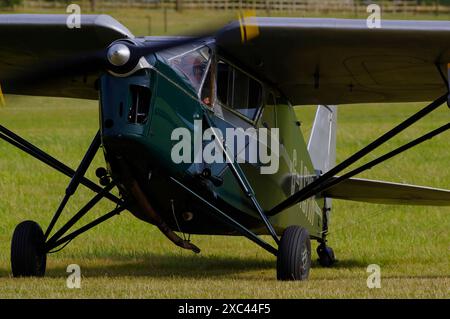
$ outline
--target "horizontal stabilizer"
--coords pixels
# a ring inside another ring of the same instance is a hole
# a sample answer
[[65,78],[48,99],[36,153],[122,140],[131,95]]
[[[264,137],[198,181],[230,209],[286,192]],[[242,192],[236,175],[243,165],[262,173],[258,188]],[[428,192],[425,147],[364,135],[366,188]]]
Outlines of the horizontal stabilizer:
[[437,206],[450,206],[450,190],[439,189],[419,186],[364,179],[348,179],[330,188],[322,194],[326,197],[348,200],[384,204],[422,205]]

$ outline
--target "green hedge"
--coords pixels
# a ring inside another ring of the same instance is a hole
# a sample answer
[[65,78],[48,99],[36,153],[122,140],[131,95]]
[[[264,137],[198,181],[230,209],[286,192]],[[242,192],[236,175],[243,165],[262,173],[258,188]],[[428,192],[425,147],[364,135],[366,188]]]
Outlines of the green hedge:
[[0,0],[0,6],[3,7],[13,7],[14,5],[18,5],[22,4],[23,1],[21,0]]
[[[437,3],[439,3],[441,5],[446,5],[450,6],[450,0],[417,0],[418,4],[423,5],[434,5]],[[357,1],[362,4],[374,3],[378,3],[379,4],[383,2],[387,2],[390,0],[383,0],[385,1],[377,0],[355,0],[353,1]],[[393,2],[395,0],[392,0],[389,2]]]

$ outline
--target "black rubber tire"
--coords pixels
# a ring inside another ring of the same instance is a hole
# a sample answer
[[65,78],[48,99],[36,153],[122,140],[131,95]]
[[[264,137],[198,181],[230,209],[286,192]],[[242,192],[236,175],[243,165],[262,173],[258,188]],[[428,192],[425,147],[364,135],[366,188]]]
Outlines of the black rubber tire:
[[283,233],[279,247],[277,259],[277,280],[307,280],[311,266],[311,245],[309,233],[305,228],[298,226],[288,226]]
[[334,265],[336,261],[333,249],[329,247],[322,244],[318,246],[317,251],[319,258],[318,260],[320,265],[323,267],[330,267]]
[[40,226],[35,221],[24,221],[16,226],[12,239],[11,246],[11,263],[12,273],[14,277],[29,277],[34,276],[41,277],[45,275],[46,265],[46,255],[44,251],[44,234]]

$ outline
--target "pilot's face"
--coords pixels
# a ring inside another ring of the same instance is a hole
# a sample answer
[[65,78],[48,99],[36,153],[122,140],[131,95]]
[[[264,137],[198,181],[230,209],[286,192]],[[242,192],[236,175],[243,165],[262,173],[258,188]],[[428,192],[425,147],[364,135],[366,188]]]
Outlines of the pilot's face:
[[203,63],[198,63],[193,66],[193,72],[196,80],[199,82],[201,81],[204,69]]

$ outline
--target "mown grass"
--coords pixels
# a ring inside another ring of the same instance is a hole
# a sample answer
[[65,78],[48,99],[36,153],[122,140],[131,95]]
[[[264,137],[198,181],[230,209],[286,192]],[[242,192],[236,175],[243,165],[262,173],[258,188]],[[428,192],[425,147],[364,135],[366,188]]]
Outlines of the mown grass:
[[[449,245],[449,208],[391,206],[335,201],[330,237],[330,241],[340,261],[333,269],[324,269],[315,264],[307,283],[280,283],[275,281],[275,262],[273,257],[242,238],[194,236],[193,241],[204,250],[199,257],[180,250],[172,245],[153,227],[136,220],[129,213],[124,213],[76,239],[63,251],[49,256],[47,277],[43,279],[10,279],[9,244],[14,225],[25,219],[37,220],[43,226],[47,225],[62,195],[68,179],[6,144],[0,143],[0,192],[2,196],[0,203],[0,297],[7,297],[187,297],[267,297],[272,298],[323,297],[449,297],[450,270]],[[97,128],[97,110],[95,102],[63,99],[8,97],[8,107],[0,110],[1,122],[74,168]],[[449,137],[447,133],[366,173],[366,177],[450,188],[449,155]],[[419,105],[358,105],[341,107],[339,115],[338,159],[341,160],[417,109]],[[414,129],[394,141],[396,145],[448,120],[448,110],[443,108]],[[82,289],[73,291],[66,288],[66,266],[72,263],[80,264],[83,273]],[[382,271],[382,289],[371,290],[366,287],[366,267],[373,263],[380,264]],[[88,200],[90,193],[81,188],[79,193],[70,203],[68,211],[73,213],[78,206]],[[311,120],[314,108],[308,107],[298,111],[305,124]],[[112,207],[108,203],[102,203],[92,217]],[[99,155],[95,163],[100,166],[103,160]],[[93,178],[92,169],[88,175]]]
[[[0,298],[318,298],[450,298],[450,225],[449,208],[378,205],[338,201],[334,202],[329,240],[339,260],[336,266],[330,269],[321,268],[314,262],[309,281],[289,283],[275,281],[275,258],[242,237],[194,236],[191,240],[203,250],[198,256],[173,246],[156,228],[139,221],[126,212],[76,239],[64,250],[48,257],[46,278],[18,279],[11,278],[9,260],[9,246],[14,227],[23,220],[32,219],[46,227],[63,195],[68,179],[5,143],[0,141]],[[0,123],[15,131],[72,167],[76,167],[98,127],[97,102],[77,100],[9,96],[6,108],[0,108]],[[363,177],[418,184],[450,189],[450,136],[448,132],[363,174]],[[338,161],[342,160],[420,108],[422,104],[376,105],[341,106],[339,112]],[[391,144],[368,156],[368,160],[450,120],[449,109],[444,107],[395,139]],[[214,20],[213,15],[206,12],[184,12],[168,32],[181,32]],[[146,34],[146,28],[143,11],[111,12],[137,34]],[[73,263],[80,265],[82,273],[82,288],[73,290],[66,288],[66,267]],[[368,274],[366,270],[369,264],[381,265],[382,289],[368,289],[366,283]],[[69,204],[62,220],[67,219],[93,195],[81,187],[79,192]],[[298,108],[298,114],[303,123],[304,134],[308,134],[314,114],[314,107]],[[112,208],[111,204],[103,202],[92,214],[86,217],[88,221]],[[93,167],[103,165],[102,155],[98,154]],[[94,179],[93,168],[87,174]]]

